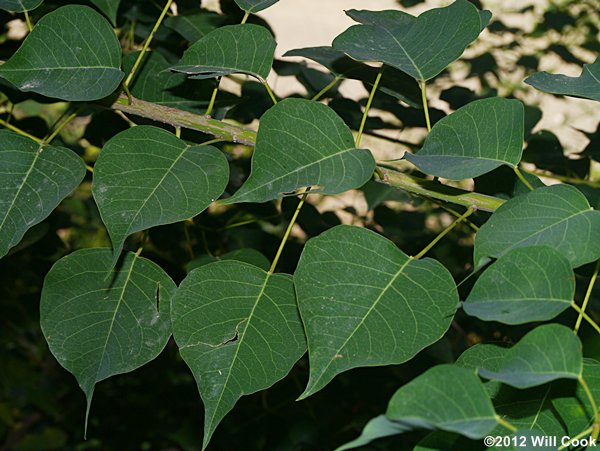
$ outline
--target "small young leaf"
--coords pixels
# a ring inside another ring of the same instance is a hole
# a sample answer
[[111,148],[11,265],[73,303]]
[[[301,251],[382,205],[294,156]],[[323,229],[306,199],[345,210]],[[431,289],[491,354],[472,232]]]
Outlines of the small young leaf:
[[94,168],[93,194],[112,241],[115,259],[120,253],[125,240],[132,233],[156,226],[181,221],[199,214],[222,194],[228,181],[229,171],[227,160],[220,150],[211,146],[191,146],[165,130],[151,126],[137,126],[120,133],[106,143]]
[[416,154],[405,153],[405,157],[422,171],[428,174],[454,180],[460,180],[479,176],[505,164],[514,168],[521,160],[524,136],[524,107],[520,101],[500,98],[490,98],[475,101],[468,104],[435,124],[422,149]]
[[121,0],[89,0],[95,5],[96,5],[99,10],[109,19],[113,26],[116,26],[117,13]]
[[39,144],[27,138],[8,131],[0,131],[0,173],[3,187],[0,191],[0,257],[6,255],[11,248],[20,242],[26,231],[46,218],[66,196],[73,192],[85,176],[85,164],[73,151],[60,147]]
[[29,11],[33,10],[38,7],[42,4],[43,0],[0,0],[0,9],[2,9],[11,12],[20,12]]
[[225,200],[224,203],[248,202],[266,202],[301,188],[316,185],[313,191],[327,194],[336,194],[362,186],[371,177],[375,167],[374,158],[367,149],[356,149],[351,131],[332,109],[320,103],[307,100],[290,98],[279,103],[267,111],[262,117],[252,161],[252,171],[247,181],[231,198]]
[[308,385],[301,397],[305,398],[321,389],[338,374],[354,367],[398,364],[409,360],[422,349],[440,339],[449,327],[458,304],[456,286],[449,272],[438,262],[431,259],[413,260],[401,251],[389,240],[367,229],[349,226],[337,226],[308,241],[299,262],[294,278],[300,311],[307,335],[310,361],[310,376]]
[[221,419],[232,409],[239,398],[267,388],[287,375],[293,366],[306,351],[306,342],[295,300],[292,278],[288,275],[268,273],[257,267],[237,261],[218,261],[193,270],[182,282],[173,301],[173,333],[182,357],[193,372],[205,407],[204,450]]
[[87,399],[87,413],[91,404],[95,384],[111,376],[132,371],[154,359],[164,348],[171,334],[170,303],[177,287],[164,271],[151,261],[131,253],[126,254],[121,269],[112,272],[111,250],[97,248],[77,251],[59,260],[52,268],[45,279],[41,297],[40,312],[41,327],[52,353],[61,365],[75,376]]
[[461,56],[467,46],[476,39],[482,29],[482,19],[474,5],[466,0],[457,0],[448,7],[432,9],[422,14],[417,18],[406,13],[394,10],[376,12],[351,10],[347,12],[350,17],[363,25],[354,25],[337,37],[333,43],[333,47],[346,53],[357,60],[366,61],[380,61],[405,72],[417,80],[426,81],[436,76],[452,62]]
[[197,78],[209,78],[240,73],[251,75],[259,79],[266,79],[272,67],[276,43],[272,35],[265,27],[249,24],[223,26],[207,34],[188,49],[184,54],[181,60],[171,69],[178,72],[182,72]]
[[42,17],[20,47],[7,62],[0,66],[0,76],[6,79],[23,91],[32,91],[46,96],[73,101],[86,101],[95,100],[108,96],[117,88],[125,74],[120,70],[121,60],[121,47],[113,30],[105,18],[88,6],[66,5]]
[[254,14],[263,10],[273,5],[280,0],[235,0],[236,4],[242,9],[247,12],[254,13]]
[[537,189],[531,192],[516,197],[503,204],[480,229],[476,236],[474,256],[475,265],[479,266],[484,263],[487,257],[498,258],[515,248],[539,245],[551,246],[568,259],[574,268],[596,260],[600,257],[600,212],[592,210],[584,195],[574,187],[569,185],[554,185]]
[[365,426],[360,436],[357,438],[337,448],[336,451],[343,451],[368,445],[374,440],[399,434],[411,430],[411,427],[403,423],[391,421],[384,415],[379,415],[379,416],[372,418]]
[[578,379],[582,372],[583,364],[581,342],[571,329],[559,324],[547,324],[536,328],[523,337],[520,341],[507,351],[499,369],[494,371],[484,368],[479,368],[479,374],[488,379],[496,380],[508,385],[518,388],[525,388],[537,386],[558,379]]
[[508,324],[521,324],[529,322],[550,320],[570,307],[575,291],[575,279],[570,262],[556,250],[545,246],[536,246],[514,249],[503,255],[483,273],[476,283],[462,307],[468,315],[475,316],[486,321],[496,321]]
[[401,421],[414,427],[431,428],[436,428],[451,432],[455,432],[473,439],[482,438],[494,429],[497,424],[496,415],[492,403],[475,371],[452,365],[438,365],[427,371],[399,389],[390,400],[386,414],[390,420]]
[[593,64],[584,65],[582,73],[579,77],[570,77],[563,75],[553,75],[546,72],[536,73],[525,80],[525,82],[537,89],[548,93],[578,97],[600,101],[600,57],[598,57]]

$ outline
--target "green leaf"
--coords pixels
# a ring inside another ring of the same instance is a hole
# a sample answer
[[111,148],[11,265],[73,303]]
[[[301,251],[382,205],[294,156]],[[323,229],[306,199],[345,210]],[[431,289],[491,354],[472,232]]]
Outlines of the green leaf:
[[28,229],[44,220],[66,196],[73,192],[85,176],[85,164],[73,151],[60,147],[39,144],[28,138],[6,131],[0,131],[0,176],[3,188],[0,192],[0,257],[5,256],[11,248],[19,243]]
[[[190,80],[183,74],[169,72],[170,63],[158,52],[147,52],[147,53],[130,86],[130,92],[136,98],[156,104],[188,111],[199,114],[205,114],[215,84],[213,80]],[[140,52],[132,52],[125,57],[123,63],[123,71],[130,72]]]
[[455,284],[449,272],[438,262],[431,259],[413,260],[397,248],[391,241],[367,229],[349,226],[337,226],[308,241],[299,262],[294,278],[300,311],[307,335],[310,361],[310,376],[308,385],[301,397],[305,398],[321,389],[338,374],[354,367],[398,364],[409,360],[424,348],[440,339],[450,326],[458,301]]
[[394,10],[382,11],[361,11],[353,10],[347,11],[347,15],[363,25],[354,25],[337,37],[333,43],[333,47],[344,52],[355,59],[363,61],[380,61],[405,72],[417,80],[426,81],[436,76],[452,62],[460,57],[468,45],[477,38],[482,29],[482,21],[478,11],[468,0],[458,0],[447,7],[428,10],[417,18],[404,12]]
[[42,4],[43,0],[0,0],[0,9],[2,9],[11,12],[19,12],[30,11],[37,8]]
[[483,367],[491,371],[498,371],[506,354],[507,348],[490,344],[477,344],[467,349],[460,355],[455,364],[462,367],[475,369]]
[[267,111],[262,117],[252,161],[252,170],[249,178],[235,194],[223,203],[250,202],[266,202],[304,187],[315,186],[313,191],[327,194],[336,194],[362,186],[372,175],[375,168],[374,158],[367,149],[356,149],[351,131],[332,109],[320,103],[307,100],[290,98],[279,103]]
[[120,269],[112,271],[111,250],[99,248],[76,251],[55,263],[45,279],[41,296],[40,313],[41,327],[52,353],[61,365],[75,376],[87,399],[87,414],[91,404],[95,384],[114,375],[130,372],[153,360],[164,348],[171,334],[170,303],[177,287],[169,276],[155,263],[131,253],[127,253]]
[[405,158],[427,174],[454,180],[460,180],[480,176],[504,164],[515,168],[521,159],[524,136],[524,107],[520,101],[500,98],[490,98],[475,101],[468,104],[435,124],[422,149],[416,154],[405,153]]
[[[342,52],[331,47],[322,46],[297,49],[286,52],[283,56],[308,58],[322,65],[338,77],[359,80],[371,87],[379,74],[379,69],[351,59]],[[380,80],[378,91],[403,101],[415,108],[422,108],[422,101],[420,88],[414,79],[400,70],[387,66]]]
[[555,75],[544,72],[534,74],[526,79],[525,82],[537,89],[548,93],[578,97],[600,101],[600,57],[598,57],[593,64],[584,65],[582,73],[579,77],[570,77],[563,75]]
[[223,26],[207,34],[188,48],[179,62],[172,70],[185,73],[196,78],[209,78],[239,73],[251,75],[262,80],[266,79],[272,67],[276,43],[272,35],[265,27],[249,24]]
[[225,260],[233,260],[247,263],[260,268],[266,271],[268,271],[271,265],[269,261],[263,254],[256,250],[251,248],[244,248],[229,252],[221,256],[217,257],[209,255],[204,255],[189,262],[186,266],[187,273],[192,271],[192,270],[213,262]]
[[7,62],[0,66],[0,76],[6,79],[23,91],[32,91],[46,96],[73,101],[85,101],[96,100],[107,96],[116,90],[125,74],[120,70],[121,60],[121,47],[112,28],[105,18],[88,6],[66,5],[42,17],[20,47]]
[[578,379],[582,372],[583,367],[581,342],[571,329],[559,324],[549,324],[539,326],[523,337],[520,341],[507,351],[499,369],[491,370],[484,368],[479,368],[479,374],[488,379],[496,380],[508,385],[518,388],[525,388],[537,386],[558,379]]
[[451,432],[455,432],[473,439],[482,438],[494,429],[497,425],[496,414],[491,401],[475,371],[453,365],[439,365],[430,369],[399,389],[390,400],[386,414],[389,419],[402,422],[416,427],[427,428],[436,428]]
[[515,248],[537,245],[545,245],[555,249],[569,260],[574,268],[596,260],[600,257],[600,212],[592,210],[584,195],[574,187],[567,185],[554,185],[537,189],[531,192],[515,197],[504,203],[480,229],[476,236],[474,256],[475,265],[479,267],[489,257],[498,258]]
[[118,134],[106,143],[95,165],[92,191],[103,221],[107,228],[113,244],[115,259],[120,254],[126,237],[133,233],[155,226],[177,222],[198,215],[222,194],[228,181],[229,171],[227,160],[220,150],[211,146],[191,146],[165,130],[150,126],[136,126]]
[[306,351],[306,343],[295,300],[292,277],[282,274],[271,274],[249,264],[236,261],[218,261],[193,270],[182,282],[173,301],[173,332],[182,357],[191,369],[198,384],[199,391],[205,406],[205,426],[203,449],[207,445],[217,425],[243,395],[254,393],[267,388],[287,375],[293,366]]
[[357,438],[337,448],[336,451],[342,451],[356,448],[368,445],[374,440],[399,434],[412,429],[411,427],[402,423],[391,421],[384,415],[379,415],[379,416],[372,418],[365,426],[360,436]]
[[165,26],[176,32],[189,42],[196,42],[221,25],[225,20],[224,16],[207,11],[203,11],[198,13],[180,15],[167,17],[164,22]]
[[558,251],[546,246],[515,248],[503,255],[482,274],[471,291],[463,306],[464,311],[469,315],[474,316],[486,321],[496,321],[508,324],[520,324],[536,321],[548,321],[570,307],[575,293],[575,278],[569,261]]
[[280,0],[235,0],[236,4],[242,9],[247,12],[256,13],[265,9],[273,5]]
[[[563,380],[558,389],[563,389],[564,393],[559,393],[551,399],[552,408],[557,412],[566,428],[565,435],[569,435],[574,436],[589,426],[590,419],[594,417],[594,412],[583,387],[580,383],[573,382],[573,385],[566,385]],[[600,363],[591,359],[584,359],[583,370],[583,378],[589,386],[592,396],[597,404],[600,404]]]
[[113,26],[116,26],[117,13],[121,0],[90,0],[111,22]]

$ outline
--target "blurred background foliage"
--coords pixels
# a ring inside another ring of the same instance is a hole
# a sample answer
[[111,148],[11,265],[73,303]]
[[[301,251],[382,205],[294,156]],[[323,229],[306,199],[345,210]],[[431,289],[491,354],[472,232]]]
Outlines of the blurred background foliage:
[[[91,196],[90,173],[82,185],[0,262],[0,450],[153,450],[200,449],[202,434],[202,408],[194,381],[172,342],[158,359],[135,372],[107,380],[97,385],[87,440],[83,440],[84,398],[73,377],[60,367],[50,353],[39,328],[39,298],[44,276],[56,260],[77,248],[111,246]],[[482,38],[432,83],[430,90],[433,122],[474,99],[498,95],[520,98],[527,104],[525,166],[547,183],[562,178],[578,185],[596,208],[600,207],[600,182],[579,182],[583,179],[597,180],[600,157],[600,115],[589,102],[537,93],[521,82],[527,75],[543,69],[577,76],[583,63],[590,63],[600,51],[600,4],[597,0],[512,2],[473,1],[477,6],[491,9],[496,14]],[[485,323],[459,314],[447,336],[405,365],[355,370],[338,376],[326,389],[306,401],[294,402],[307,380],[307,360],[301,360],[288,378],[266,391],[242,399],[216,432],[210,450],[328,450],[356,436],[367,420],[382,412],[395,389],[435,363],[451,362],[467,347],[479,341],[507,341],[522,334],[522,328]],[[237,257],[262,265],[273,256],[284,229],[298,201],[290,197],[280,202],[212,208],[188,222],[156,228],[130,238],[130,250],[144,240],[144,255],[162,266],[178,283],[189,269],[238,252]],[[279,267],[292,274],[305,240],[339,223],[361,224],[390,238],[409,255],[417,252],[453,220],[454,212],[447,207],[369,182],[361,191],[319,199],[304,207]],[[242,14],[232,0],[220,0],[220,12],[201,10],[198,1],[177,0],[178,16],[170,16],[157,34],[153,45],[156,58],[147,59],[133,87],[133,94],[145,100],[167,104],[203,114],[215,81],[189,80],[163,70],[179,58],[189,44],[217,26],[240,22]],[[366,145],[381,159],[398,160],[405,151],[418,148],[425,135],[423,111],[410,105],[415,88],[401,78],[388,77],[376,98],[374,112],[367,125]],[[135,123],[150,123],[142,118],[129,118],[101,106],[78,108],[78,117],[65,128],[55,143],[74,149],[92,166],[106,140]],[[43,136],[74,106],[14,90],[1,84],[0,117],[37,136]],[[254,127],[271,103],[260,84],[242,77],[230,77],[219,96],[214,115]],[[126,54],[125,68],[148,34],[163,6],[153,0],[122,1],[115,27]],[[274,69],[279,94],[307,97],[317,93],[334,78],[322,66],[296,58],[277,59]],[[472,269],[472,229],[487,219],[481,212],[433,249],[431,256],[441,261],[460,282]],[[364,66],[326,95],[326,102],[356,131],[373,71]],[[497,196],[510,197],[522,190],[509,169],[501,168],[462,187]],[[5,60],[17,49],[27,30],[21,16],[1,12],[0,59]],[[232,171],[229,193],[237,190],[249,168],[249,149],[218,143],[230,158]],[[374,443],[370,449],[410,449],[423,435],[417,432]],[[439,6],[440,1],[398,0],[398,7],[411,12]],[[78,2],[48,0],[31,14],[33,22],[61,4]],[[583,329],[584,348],[590,357],[600,358],[600,345]],[[182,138],[197,142],[211,138],[184,130]],[[459,288],[467,291],[475,278],[467,279]],[[252,16],[249,21],[268,26],[260,17]],[[591,300],[599,306],[600,287]],[[585,267],[578,271],[584,276],[591,272]],[[564,320],[574,321],[569,311]]]

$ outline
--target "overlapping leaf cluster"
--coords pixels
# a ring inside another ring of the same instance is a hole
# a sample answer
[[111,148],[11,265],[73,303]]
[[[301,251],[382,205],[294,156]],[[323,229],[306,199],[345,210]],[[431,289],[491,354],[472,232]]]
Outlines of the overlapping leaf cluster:
[[[113,248],[80,249],[58,260],[46,276],[40,306],[42,331],[56,360],[76,377],[90,407],[95,385],[111,376],[131,371],[154,359],[172,337],[194,377],[205,408],[203,448],[207,447],[218,425],[241,397],[267,389],[286,376],[301,358],[308,353],[309,379],[300,400],[325,388],[338,375],[354,368],[409,363],[419,352],[442,339],[460,314],[510,325],[537,324],[512,346],[479,344],[466,350],[456,362],[433,366],[398,388],[385,412],[367,424],[360,438],[339,448],[347,449],[415,429],[434,429],[417,448],[459,449],[489,434],[544,435],[599,434],[600,363],[583,358],[582,343],[570,328],[553,320],[571,307],[587,321],[596,324],[576,303],[575,271],[600,259],[600,216],[583,192],[568,183],[549,186],[520,172],[526,128],[526,109],[520,100],[494,97],[472,101],[436,122],[419,150],[405,155],[406,164],[426,175],[458,182],[505,169],[516,172],[522,184],[490,215],[476,229],[472,267],[477,279],[467,294],[460,293],[452,274],[438,259],[422,258],[427,249],[412,256],[375,230],[340,224],[306,241],[293,275],[276,272],[279,253],[270,268],[266,258],[252,249],[189,263],[187,276],[177,285],[165,269],[141,255],[150,228],[184,222],[208,210],[275,201],[291,195],[334,195],[361,188],[374,178],[385,197],[395,176],[386,164],[377,165],[375,149],[362,148],[360,139],[373,96],[369,100],[357,139],[346,121],[316,95],[314,99],[288,98],[270,106],[260,119],[249,171],[242,184],[232,181],[228,157],[215,142],[152,125],[136,125],[115,134],[103,147],[90,172],[93,197]],[[248,16],[273,5],[277,0],[235,0],[246,15],[242,24],[223,24],[216,15],[204,12],[170,17],[165,24],[193,42],[178,60],[154,50],[149,54],[130,53],[124,57],[111,25],[117,25],[119,2],[92,1],[110,21],[89,6],[66,5],[44,15],[11,58],[0,67],[0,76],[19,90],[61,100],[110,104],[105,98],[118,93],[126,72],[136,75],[124,82],[127,94],[157,105],[192,114],[216,107],[215,117],[233,107],[224,96],[215,103],[214,79],[240,73],[254,78],[272,94],[267,81],[274,62],[275,38],[263,25],[245,23]],[[427,83],[456,61],[489,23],[490,15],[465,0],[457,0],[448,7],[430,10],[417,17],[398,11],[348,11],[357,23],[336,38],[331,47],[299,49],[287,54],[312,58],[330,71],[333,82],[354,77],[396,99],[417,107]],[[0,256],[4,256],[81,184],[86,172],[83,160],[70,150],[11,127],[0,134]],[[546,92],[600,100],[599,62],[585,67],[580,78],[536,73],[526,82]],[[453,201],[468,208],[453,227],[473,213],[473,206],[446,192],[451,189],[434,181],[400,185],[400,189],[429,198],[423,186],[432,183],[438,200]],[[20,12],[34,10],[41,2],[3,2],[0,8]],[[122,253],[127,239],[134,234],[139,251]],[[213,121],[212,132],[229,124]],[[573,380],[568,390],[560,389],[565,380]]]

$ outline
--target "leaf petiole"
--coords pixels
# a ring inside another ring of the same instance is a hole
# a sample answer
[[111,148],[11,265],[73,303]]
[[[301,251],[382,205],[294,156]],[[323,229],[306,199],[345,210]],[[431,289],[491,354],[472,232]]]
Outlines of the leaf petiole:
[[582,306],[579,312],[579,315],[574,328],[574,333],[577,334],[579,329],[587,307],[594,286],[600,269],[600,260],[598,260],[588,286],[588,287]]
[[459,224],[463,221],[474,212],[474,207],[469,207],[465,213],[457,218],[452,224],[445,229],[428,245],[420,252],[415,256],[414,255],[413,259],[417,260],[421,258],[430,250],[446,235],[451,231]]

